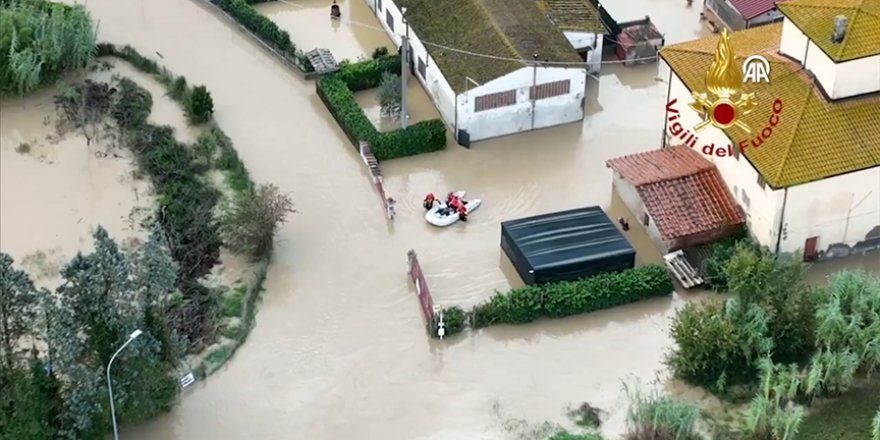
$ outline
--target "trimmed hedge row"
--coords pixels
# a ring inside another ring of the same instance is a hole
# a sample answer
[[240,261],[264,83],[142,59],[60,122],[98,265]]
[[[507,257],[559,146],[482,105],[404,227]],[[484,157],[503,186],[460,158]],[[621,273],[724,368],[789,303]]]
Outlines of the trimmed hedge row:
[[378,160],[385,160],[441,150],[446,147],[446,127],[442,120],[438,119],[420,122],[409,126],[405,129],[399,129],[387,132],[379,132],[355,99],[354,92],[378,87],[384,72],[400,73],[400,57],[395,55],[355,63],[343,64],[339,72],[323,77],[316,82],[317,93],[352,143],[357,147],[359,141],[365,141],[370,144]]
[[620,272],[604,274],[572,282],[553,283],[512,289],[506,293],[496,293],[488,302],[475,306],[467,320],[459,307],[448,308],[443,310],[447,336],[463,330],[465,319],[471,328],[481,328],[497,324],[521,324],[531,322],[541,317],[558,318],[610,308],[653,297],[669,295],[674,289],[671,277],[662,265],[649,265]]
[[315,70],[308,59],[302,52],[297,50],[288,33],[280,28],[270,19],[257,12],[251,5],[264,1],[246,0],[209,0],[228,14],[239,23],[276,50],[282,55],[293,61],[307,73]]

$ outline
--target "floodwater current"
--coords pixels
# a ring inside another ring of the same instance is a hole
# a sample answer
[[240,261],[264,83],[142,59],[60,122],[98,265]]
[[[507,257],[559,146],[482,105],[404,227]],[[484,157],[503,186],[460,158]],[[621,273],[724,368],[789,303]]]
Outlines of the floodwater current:
[[[604,66],[600,82],[590,81],[585,122],[476,144],[471,150],[450,143],[447,151],[382,163],[389,195],[399,200],[395,222],[389,225],[358,155],[315,94],[314,84],[300,79],[196,0],[87,0],[87,6],[99,24],[100,39],[133,46],[213,92],[218,123],[231,138],[256,182],[271,182],[291,193],[299,211],[280,232],[255,328],[245,344],[222,370],[185,392],[180,404],[170,413],[142,425],[123,429],[124,438],[145,440],[338,439],[450,440],[511,438],[496,410],[531,423],[564,422],[563,406],[588,401],[610,413],[603,430],[612,437],[621,433],[625,405],[619,381],[630,375],[648,382],[663,370],[662,358],[669,345],[668,319],[683,302],[704,297],[703,293],[685,293],[582,316],[518,326],[501,326],[438,341],[427,338],[416,298],[406,279],[405,251],[416,249],[438,304],[468,306],[519,283],[499,250],[501,220],[596,204],[615,214],[626,211],[612,195],[611,176],[604,163],[609,158],[658,147],[662,133],[662,112],[667,86],[657,64],[628,68],[613,64]],[[330,47],[339,58],[356,58],[391,40],[362,23],[378,26],[361,0],[342,1],[344,18],[334,29],[327,15],[331,0],[309,0],[299,8],[296,1],[260,6],[305,48]],[[677,0],[608,0],[621,21],[652,15],[670,44],[704,34],[698,11]],[[466,223],[440,230],[425,223],[420,203],[425,193],[464,189],[485,203]],[[642,263],[657,261],[659,256],[639,230],[629,234]],[[413,114],[437,115],[424,97],[415,99]]]

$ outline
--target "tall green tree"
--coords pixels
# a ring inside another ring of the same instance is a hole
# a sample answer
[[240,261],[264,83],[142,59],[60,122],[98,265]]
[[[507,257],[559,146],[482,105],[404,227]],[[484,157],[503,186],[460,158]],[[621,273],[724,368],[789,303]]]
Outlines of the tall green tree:
[[0,361],[0,366],[3,370],[12,368],[16,363],[18,353],[21,347],[20,341],[25,335],[36,336],[39,332],[34,328],[39,309],[38,292],[28,274],[13,267],[14,260],[7,254],[0,252]]
[[[145,419],[171,407],[176,395],[176,379],[172,376],[173,360],[162,360],[163,345],[153,333],[158,324],[147,327],[148,313],[152,314],[149,320],[162,320],[159,297],[167,294],[174,269],[167,251],[155,233],[137,255],[127,256],[100,226],[94,234],[94,252],[87,255],[78,254],[62,271],[65,281],[56,293],[57,301],[52,304],[52,343],[57,353],[55,365],[59,374],[66,378],[67,416],[63,431],[69,438],[91,438],[102,435],[109,425],[105,373],[109,359],[135,329],[145,330],[145,334],[133,342],[117,357],[111,373],[119,422]],[[176,353],[172,347],[167,352]]]

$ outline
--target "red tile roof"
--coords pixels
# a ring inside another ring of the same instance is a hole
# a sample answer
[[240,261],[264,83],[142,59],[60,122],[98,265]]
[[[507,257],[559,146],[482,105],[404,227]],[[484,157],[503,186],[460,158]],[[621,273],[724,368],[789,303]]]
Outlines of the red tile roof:
[[743,212],[728,190],[715,165],[687,146],[677,146],[671,148],[649,151],[611,159],[605,164],[635,186],[648,212],[664,239],[672,239],[715,230],[724,227],[743,224],[745,220]]
[[777,1],[775,0],[729,0],[730,4],[740,13],[744,19],[749,20],[767,12],[773,9]]

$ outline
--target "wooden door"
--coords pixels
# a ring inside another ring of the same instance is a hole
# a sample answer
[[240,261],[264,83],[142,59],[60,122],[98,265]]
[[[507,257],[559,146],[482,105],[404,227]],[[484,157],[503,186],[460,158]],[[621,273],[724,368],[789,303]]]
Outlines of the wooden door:
[[818,254],[818,236],[813,236],[806,239],[804,249],[804,261],[816,261]]

